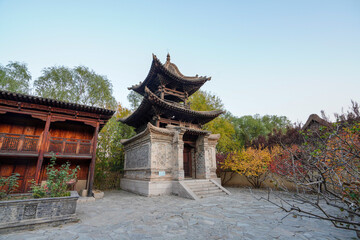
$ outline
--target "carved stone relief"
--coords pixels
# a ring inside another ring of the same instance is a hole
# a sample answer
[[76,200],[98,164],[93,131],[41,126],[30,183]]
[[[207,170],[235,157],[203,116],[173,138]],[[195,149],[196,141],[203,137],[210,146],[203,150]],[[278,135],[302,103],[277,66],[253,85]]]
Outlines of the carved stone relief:
[[30,205],[25,205],[24,210],[24,214],[23,218],[26,219],[34,219],[36,215],[37,208],[37,204],[28,204]]
[[154,144],[155,155],[155,159],[154,159],[157,163],[157,168],[161,168],[161,169],[165,168],[166,164],[166,144],[162,143],[156,143],[158,144]]
[[149,167],[150,147],[149,143],[132,149],[129,149],[126,153],[126,167],[127,169],[136,168],[144,168]]
[[157,142],[156,142],[152,144],[152,168],[161,169],[171,169],[173,166],[173,155],[171,143]]

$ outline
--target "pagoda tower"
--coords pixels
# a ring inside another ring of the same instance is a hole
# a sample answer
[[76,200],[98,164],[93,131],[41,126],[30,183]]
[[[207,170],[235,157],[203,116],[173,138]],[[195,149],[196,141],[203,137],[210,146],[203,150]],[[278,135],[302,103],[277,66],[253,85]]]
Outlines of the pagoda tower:
[[127,88],[143,96],[141,104],[130,116],[118,120],[135,128],[137,135],[129,139],[121,140],[125,150],[125,157],[124,176],[121,180],[121,188],[133,192],[148,196],[167,194],[174,194],[189,198],[196,199],[196,195],[186,184],[191,182],[183,180],[192,180],[192,184],[197,180],[207,181],[222,189],[216,176],[216,145],[220,135],[205,131],[201,127],[223,113],[223,110],[203,111],[197,111],[191,110],[188,98],[198,90],[203,84],[212,78],[195,75],[191,77],[183,75],[174,63],[170,61],[169,53],[164,65],[153,53],[153,59],[150,70],[145,80],[137,85]]

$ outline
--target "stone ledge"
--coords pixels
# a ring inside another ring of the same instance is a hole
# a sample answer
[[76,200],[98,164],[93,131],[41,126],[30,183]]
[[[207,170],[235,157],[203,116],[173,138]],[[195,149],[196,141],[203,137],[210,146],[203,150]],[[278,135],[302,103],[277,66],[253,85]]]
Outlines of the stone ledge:
[[77,200],[79,197],[76,191],[72,191],[71,196],[67,197],[48,198],[30,199],[3,201],[0,202],[0,232],[9,230],[26,229],[32,228],[38,225],[49,224],[55,222],[58,224],[66,222],[77,221],[76,214],[75,216]]

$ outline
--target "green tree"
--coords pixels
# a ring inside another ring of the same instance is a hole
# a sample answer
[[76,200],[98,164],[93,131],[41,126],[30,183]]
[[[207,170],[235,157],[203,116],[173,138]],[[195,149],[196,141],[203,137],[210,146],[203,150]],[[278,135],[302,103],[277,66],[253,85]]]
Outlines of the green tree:
[[230,117],[231,121],[234,126],[235,130],[235,140],[242,146],[244,146],[260,136],[266,136],[270,133],[275,129],[285,131],[287,127],[291,125],[290,121],[284,116],[269,115],[261,116],[257,114],[253,116],[248,115],[240,117],[236,117],[232,116]]
[[126,139],[131,137],[135,135],[135,132],[133,128],[129,126],[117,121],[118,118],[124,117],[130,114],[130,110],[123,107],[119,103],[116,113],[100,131],[98,139],[97,153],[95,172],[95,186],[98,188],[114,188],[119,181],[118,177],[124,167],[124,151],[123,146],[121,143],[121,139]]
[[5,66],[0,65],[0,89],[12,92],[14,92],[26,94],[30,93],[30,88],[29,84],[31,79],[31,75],[25,63],[15,62],[11,62]]
[[57,99],[58,100],[72,102],[87,105],[111,109],[115,109],[116,105],[116,101],[112,94],[112,85],[106,76],[97,75],[93,70],[83,66],[79,66],[72,69],[64,66],[54,66],[54,67],[43,68],[42,74],[34,83],[35,91],[37,95],[44,97]]
[[134,91],[131,91],[127,96],[127,98],[130,104],[132,112],[133,111],[134,111],[140,106],[141,102],[142,102],[143,96]]
[[[234,127],[231,122],[227,116],[229,114],[225,114],[220,116],[208,123],[203,126],[203,129],[210,131],[214,134],[220,134],[221,136],[218,143],[217,148],[218,152],[229,152],[233,151],[239,147],[236,141],[234,141],[235,131]],[[198,111],[224,110],[225,110],[224,106],[220,98],[215,95],[208,92],[199,90],[190,97],[189,100],[192,109]]]
[[225,110],[224,106],[220,98],[215,95],[208,92],[199,90],[192,95],[190,96],[189,101],[191,103],[191,107],[193,110],[200,111],[204,111],[221,110]]

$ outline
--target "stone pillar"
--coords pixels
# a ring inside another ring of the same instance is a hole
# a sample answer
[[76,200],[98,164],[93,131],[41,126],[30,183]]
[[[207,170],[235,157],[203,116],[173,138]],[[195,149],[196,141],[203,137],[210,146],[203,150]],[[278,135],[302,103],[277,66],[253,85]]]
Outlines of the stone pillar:
[[216,178],[216,146],[217,142],[221,135],[217,134],[209,134],[207,135],[199,136],[197,141],[196,144],[196,164],[197,178],[201,178],[206,179]]
[[197,178],[196,167],[196,161],[195,148],[192,148],[191,150],[192,166],[192,177],[193,179]]
[[204,179],[208,179],[210,176],[210,169],[207,163],[208,155],[208,150],[207,152],[208,144],[208,135],[201,135],[203,136],[199,136],[196,142],[196,174],[197,178]]
[[211,134],[208,138],[208,144],[209,160],[210,174],[210,178],[217,178],[216,171],[217,166],[216,163],[216,146],[218,141],[220,137],[220,134]]
[[173,179],[176,180],[184,180],[183,156],[184,144],[183,139],[183,135],[186,131],[180,127],[176,127],[170,125],[166,127],[175,131],[172,144],[173,146],[174,168],[173,169]]

